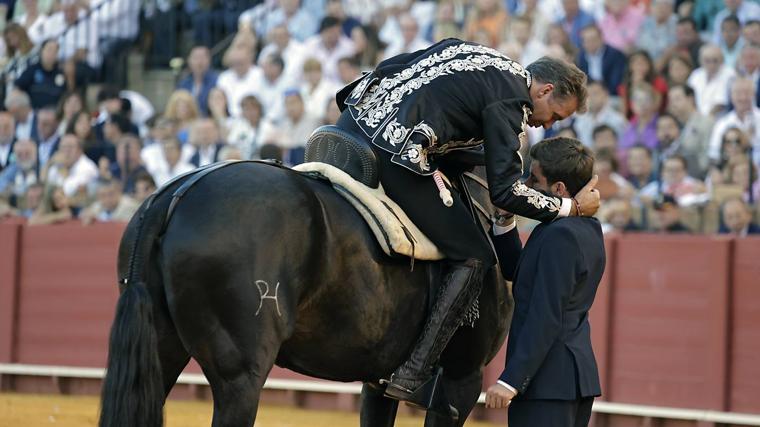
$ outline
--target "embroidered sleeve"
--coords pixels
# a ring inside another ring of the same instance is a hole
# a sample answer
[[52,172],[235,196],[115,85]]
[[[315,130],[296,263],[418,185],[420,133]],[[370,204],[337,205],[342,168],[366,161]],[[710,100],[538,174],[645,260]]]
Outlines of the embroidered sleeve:
[[486,166],[491,198],[494,205],[518,215],[544,222],[555,219],[563,206],[562,199],[545,195],[524,185],[520,180],[523,170],[522,159],[519,152],[521,142],[525,137],[525,127],[530,111],[526,102],[517,99],[494,102],[483,111],[483,122],[485,141]]

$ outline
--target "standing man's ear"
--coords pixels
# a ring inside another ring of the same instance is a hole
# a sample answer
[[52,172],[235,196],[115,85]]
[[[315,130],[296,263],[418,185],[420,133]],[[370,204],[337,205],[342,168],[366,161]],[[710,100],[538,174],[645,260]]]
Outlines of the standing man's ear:
[[562,197],[571,197],[564,182],[560,181],[559,181],[552,184],[551,189],[553,193]]

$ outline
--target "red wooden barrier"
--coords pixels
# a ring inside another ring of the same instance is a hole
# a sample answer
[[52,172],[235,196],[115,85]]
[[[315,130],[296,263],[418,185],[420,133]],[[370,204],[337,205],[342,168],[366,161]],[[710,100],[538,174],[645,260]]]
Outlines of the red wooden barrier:
[[1,223],[0,228],[0,363],[8,363],[13,362],[16,331],[16,311],[18,287],[17,275],[18,271],[19,238],[21,226],[15,223]]
[[760,412],[760,238],[749,238],[736,241],[733,262],[733,301],[731,337],[732,341],[731,354],[729,409],[738,412]]
[[620,402],[689,408],[726,410],[723,398],[726,391],[728,344],[728,294],[730,239],[685,236],[643,235],[622,238],[617,241],[616,263],[614,267],[614,292],[612,306],[614,316],[610,343],[609,368],[611,375],[605,399]]
[[16,358],[17,363],[97,367],[105,365],[107,350],[107,339],[118,293],[116,269],[116,259],[119,240],[123,231],[123,225],[99,224],[87,227],[75,223],[70,225],[32,226],[25,227],[21,238],[20,277]]

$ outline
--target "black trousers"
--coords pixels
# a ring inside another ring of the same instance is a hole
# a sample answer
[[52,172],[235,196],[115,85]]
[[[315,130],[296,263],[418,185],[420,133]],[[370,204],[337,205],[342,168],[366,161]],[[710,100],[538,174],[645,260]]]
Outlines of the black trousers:
[[[400,206],[417,227],[452,261],[461,261],[474,258],[484,263],[484,270],[495,264],[495,257],[487,237],[476,223],[464,202],[452,191],[454,203],[451,207],[446,207],[440,198],[437,187],[431,176],[422,176],[391,162],[391,155],[368,142],[377,155],[380,181],[387,195]],[[341,116],[337,124],[341,128],[349,131],[359,137],[365,136],[346,111]]]
[[530,399],[513,401],[510,405],[508,411],[508,427],[587,427],[592,413],[593,397],[588,397],[575,400],[550,400]]

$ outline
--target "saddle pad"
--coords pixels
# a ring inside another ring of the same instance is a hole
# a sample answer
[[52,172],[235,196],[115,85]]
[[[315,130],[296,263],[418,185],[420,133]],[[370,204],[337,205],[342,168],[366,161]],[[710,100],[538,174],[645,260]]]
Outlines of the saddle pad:
[[433,261],[445,258],[433,242],[418,229],[398,205],[387,196],[381,186],[376,189],[371,188],[359,182],[340,169],[325,163],[312,162],[296,165],[293,169],[300,172],[318,173],[330,181],[335,189],[354,206],[369,226],[383,250],[388,256],[403,255],[415,259]]

